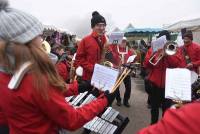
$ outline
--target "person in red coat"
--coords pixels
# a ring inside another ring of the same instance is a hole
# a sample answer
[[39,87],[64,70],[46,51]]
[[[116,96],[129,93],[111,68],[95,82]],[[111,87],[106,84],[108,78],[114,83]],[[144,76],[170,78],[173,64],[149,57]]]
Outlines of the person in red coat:
[[199,70],[198,70],[200,66],[200,44],[194,43],[193,40],[193,36],[192,31],[188,31],[183,35],[184,45],[182,48],[182,52],[184,56],[185,60],[187,64],[185,67],[191,70],[196,72],[196,73],[200,74]]
[[[184,59],[182,58],[181,51],[178,49],[177,53],[174,55],[170,56],[165,54],[164,49],[161,50],[159,50],[151,55],[147,55],[145,61],[144,60],[144,65],[148,70],[149,68],[150,72],[147,79],[148,79],[151,86],[150,96],[151,110],[151,124],[153,124],[157,122],[158,121],[159,113],[159,107],[162,106],[162,107],[163,115],[167,108],[169,108],[171,105],[171,100],[167,99],[165,99],[165,81],[166,69],[169,68],[185,67]],[[164,55],[162,59],[161,59],[156,66],[152,65],[149,61],[153,54],[155,56],[153,60],[153,62],[156,62],[158,58],[161,54]],[[167,40],[170,40],[170,35],[168,31],[164,30],[159,34],[159,38],[160,37],[164,35],[166,36]]]
[[64,52],[64,47],[62,45],[58,44],[53,44],[55,45],[52,49],[53,54],[55,54],[58,58],[58,60],[55,65],[57,70],[59,74],[63,79],[64,81],[68,82],[69,80],[69,76],[70,66],[68,62],[70,62],[67,60],[69,60],[67,55],[65,51]]
[[195,103],[187,104],[179,109],[170,109],[166,111],[164,117],[157,123],[148,127],[142,129],[136,134],[198,134],[200,133],[199,129],[200,123],[200,118],[199,114],[200,106],[200,102],[193,102]]
[[83,66],[83,74],[82,79],[85,80],[90,80],[92,76],[94,68],[94,65],[97,63],[101,63],[102,59],[103,59],[104,47],[104,46],[106,42],[106,38],[104,34],[105,33],[106,21],[103,16],[102,16],[96,11],[92,13],[92,17],[91,22],[92,33],[82,39],[78,47],[78,48],[75,61],[75,67],[81,66],[82,68]]
[[69,67],[66,62],[67,61],[61,61],[56,64],[56,68],[59,74],[63,79],[64,81],[68,82],[69,80]]
[[[112,62],[114,66],[114,68],[120,69],[121,71],[122,64],[128,63],[127,62],[128,58],[133,55],[135,55],[137,54],[130,50],[129,49],[127,45],[127,38],[125,37],[123,37],[122,42],[121,44],[115,44],[109,45],[109,50],[112,54],[112,57],[110,62]],[[124,80],[123,82],[124,82],[125,87],[125,91],[123,99],[123,103],[126,107],[130,107],[129,101],[131,93],[131,78],[129,74]],[[116,91],[116,95],[117,105],[120,106],[121,106],[121,99],[120,95],[119,86]],[[123,55],[119,53],[124,53],[124,56],[121,56]],[[136,57],[134,61],[136,61]]]
[[150,97],[151,99],[150,93],[151,89],[151,85],[149,81],[149,76],[148,76],[151,71],[151,69],[146,66],[148,62],[147,60],[149,60],[149,56],[150,58],[153,53],[153,50],[151,46],[147,51],[147,54],[146,52],[145,57],[143,63],[143,67],[145,71],[146,74],[144,80],[144,84],[145,90],[148,95],[147,102],[147,107],[150,108],[151,108]]
[[[86,91],[88,85],[79,85],[76,81],[72,84],[66,84],[59,76],[54,65],[47,55],[42,49],[42,39],[40,36],[43,31],[43,25],[33,16],[18,10],[9,7],[7,1],[0,1],[0,16],[4,21],[0,21],[0,27],[4,30],[0,30],[0,79],[0,95],[1,93],[0,102],[0,126],[4,125],[8,125],[9,127],[10,134],[58,134],[59,129],[63,128],[69,130],[76,130],[92,119],[104,110],[111,100],[110,98],[114,98],[111,94],[103,93],[95,100],[79,108],[75,108],[65,101],[66,96],[76,95],[80,92]],[[27,68],[24,68],[25,64]]]

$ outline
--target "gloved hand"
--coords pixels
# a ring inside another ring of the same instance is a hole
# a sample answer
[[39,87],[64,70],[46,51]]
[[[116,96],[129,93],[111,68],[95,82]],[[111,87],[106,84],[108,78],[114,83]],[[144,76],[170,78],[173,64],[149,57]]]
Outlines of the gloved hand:
[[125,63],[121,65],[124,67],[126,67],[128,68],[132,65],[130,63]]
[[104,92],[104,94],[108,101],[108,106],[111,106],[116,96],[116,92],[111,93],[110,94],[108,90]]
[[90,83],[89,81],[85,81],[81,80],[83,81],[78,82],[78,89],[79,93],[82,93],[87,91],[91,91],[93,87]]

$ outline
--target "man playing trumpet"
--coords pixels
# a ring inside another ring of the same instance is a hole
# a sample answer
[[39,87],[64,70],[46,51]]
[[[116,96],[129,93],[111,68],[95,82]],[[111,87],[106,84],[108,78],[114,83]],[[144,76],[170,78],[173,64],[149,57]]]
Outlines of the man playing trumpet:
[[[200,104],[199,101],[195,101],[191,103],[186,105],[182,105],[181,107],[176,107],[175,106],[176,110],[172,109],[167,110],[163,119],[156,124],[143,129],[138,132],[138,134],[158,134],[156,133],[163,134],[169,134],[167,133],[174,134],[187,134],[185,133],[192,134],[198,134],[199,132],[199,126],[200,122],[199,115]],[[181,56],[183,56],[182,65],[183,63],[184,67],[196,72],[196,73],[200,73],[199,66],[200,68],[200,57],[199,52],[200,54],[200,48],[199,44],[193,43],[193,35],[191,31],[186,31],[186,33],[183,33],[184,46],[183,46],[179,49],[181,53]],[[199,80],[197,80],[196,83],[192,83],[192,89],[194,85],[197,90],[199,89]]]
[[[171,68],[184,67],[184,64],[180,49],[177,48],[175,53],[173,55],[169,55],[165,53],[169,50],[166,50],[166,48],[170,49],[165,44],[164,48],[157,51],[145,57],[144,65],[150,70],[151,70],[148,76],[148,79],[151,85],[151,94],[150,92],[151,98],[151,124],[153,124],[157,122],[158,121],[159,113],[159,107],[162,106],[163,115],[167,108],[169,108],[171,105],[171,100],[167,99],[165,99],[165,80],[166,70],[167,68]],[[166,36],[167,41],[170,41],[170,34],[168,31],[164,30],[165,31],[161,31],[158,37]],[[166,43],[169,45],[171,44]],[[175,48],[177,47],[175,46],[174,46]]]

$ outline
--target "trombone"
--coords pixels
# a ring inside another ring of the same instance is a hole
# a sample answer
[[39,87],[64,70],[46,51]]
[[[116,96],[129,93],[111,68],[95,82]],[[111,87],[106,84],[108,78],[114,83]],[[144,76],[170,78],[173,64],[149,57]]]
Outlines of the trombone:
[[[165,45],[164,48],[164,52],[165,54],[170,56],[176,54],[177,50],[177,43],[172,41],[168,41]],[[160,60],[164,57],[164,54],[160,53],[158,57],[155,59],[157,59],[155,63],[154,60],[156,56],[156,54],[155,54],[150,58],[149,63],[153,65],[154,66],[158,64]]]

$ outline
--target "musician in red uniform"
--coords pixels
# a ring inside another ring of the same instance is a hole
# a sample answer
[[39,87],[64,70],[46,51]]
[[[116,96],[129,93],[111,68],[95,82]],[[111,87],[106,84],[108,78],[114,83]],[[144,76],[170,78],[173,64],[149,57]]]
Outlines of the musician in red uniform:
[[150,97],[151,99],[151,93],[150,95],[151,89],[151,83],[149,81],[149,75],[148,77],[149,73],[150,75],[151,69],[146,66],[146,62],[147,63],[149,62],[145,60],[149,59],[148,58],[149,56],[150,58],[153,53],[152,47],[150,47],[147,52],[144,59],[143,63],[143,67],[145,71],[146,75],[144,79],[144,84],[145,90],[148,95],[147,102],[147,107],[150,108],[151,108]]
[[103,56],[104,46],[106,42],[106,38],[104,34],[105,33],[106,21],[103,16],[102,16],[96,11],[92,13],[91,25],[92,31],[92,33],[91,34],[83,38],[80,43],[78,47],[78,48],[75,61],[75,67],[81,66],[82,68],[83,66],[83,74],[82,79],[85,80],[91,80],[92,74],[93,74],[94,66],[97,63],[101,63],[101,61],[104,57]]
[[[75,130],[83,126],[87,122],[94,118],[97,115],[102,112],[109,103],[111,101],[112,95],[104,93],[100,95],[97,99],[90,103],[79,108],[74,108],[65,101],[65,96],[77,95],[79,92],[83,92],[88,88],[77,84],[78,83],[66,85],[64,81],[59,76],[53,64],[46,53],[42,49],[42,40],[40,36],[43,31],[43,25],[33,16],[18,10],[9,7],[8,2],[5,0],[0,2],[0,15],[2,20],[0,23],[1,30],[0,31],[0,83],[0,126],[8,124],[11,134],[28,134],[32,133],[37,134],[58,134],[59,128],[64,128],[70,130]],[[24,71],[25,75],[21,74],[18,82],[19,84],[15,84],[13,88],[9,86],[12,78],[19,69]],[[28,62],[30,63],[29,68],[23,70],[22,65]]]
[[193,40],[193,36],[192,31],[188,31],[183,35],[184,45],[182,48],[182,52],[184,56],[186,63],[187,63],[186,68],[190,69],[191,70],[196,72],[196,73],[200,73],[200,72],[198,72],[198,68],[200,67],[200,44],[194,43]]
[[[200,121],[199,116],[200,104],[198,101],[188,104],[187,104],[179,109],[170,109],[166,111],[164,117],[157,123],[153,125],[143,129],[138,132],[138,134],[199,134],[199,129]],[[184,55],[183,62],[182,60],[183,67],[185,67],[198,73],[198,68],[200,64],[200,58],[199,52],[200,54],[200,48],[199,44],[193,43],[193,35],[191,31],[187,31],[187,32],[183,34],[184,46],[180,48],[180,54]]]
[[58,58],[58,60],[55,65],[57,70],[59,74],[63,79],[64,81],[69,82],[69,77],[70,67],[69,63],[71,59],[69,59],[67,54],[64,50],[64,46],[63,46],[59,44],[53,44],[56,46],[52,47],[52,53],[54,53]]
[[159,122],[155,124],[140,130],[137,134],[199,134],[200,118],[199,114],[200,106],[200,102],[193,102],[195,103],[187,104],[179,109],[170,109],[166,111],[164,116]]
[[[150,70],[150,72],[148,76],[148,79],[151,85],[150,98],[151,98],[150,103],[151,101],[151,124],[153,124],[157,122],[158,121],[159,113],[159,107],[162,106],[162,110],[164,115],[165,110],[171,106],[171,100],[167,99],[165,99],[165,78],[166,68],[171,68],[184,67],[185,65],[183,58],[179,49],[176,54],[171,56],[165,54],[164,49],[161,50],[159,50],[151,55],[147,55],[145,60],[144,65],[146,68]],[[165,35],[167,40],[170,40],[170,35],[168,31],[164,30],[159,34],[159,38],[160,37]],[[156,62],[159,56],[164,55],[162,59],[155,65],[152,65],[149,61],[153,55],[155,56],[153,60],[153,62]]]
[[[109,45],[109,50],[112,54],[111,62],[113,63],[114,67],[114,68],[121,69],[122,65],[122,64],[127,63],[128,58],[133,55],[135,55],[137,54],[132,51],[130,51],[127,45],[127,41],[126,37],[123,37],[122,43],[118,45],[114,44],[113,45]],[[125,90],[123,101],[123,103],[126,107],[130,107],[129,101],[131,93],[131,78],[129,74],[124,80]],[[116,95],[117,105],[120,106],[121,106],[121,100],[119,88],[116,91]],[[123,55],[123,57],[121,53],[125,53]],[[135,60],[133,61],[136,61],[136,57]]]

